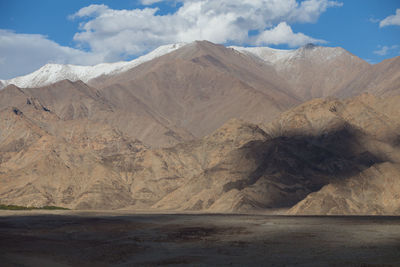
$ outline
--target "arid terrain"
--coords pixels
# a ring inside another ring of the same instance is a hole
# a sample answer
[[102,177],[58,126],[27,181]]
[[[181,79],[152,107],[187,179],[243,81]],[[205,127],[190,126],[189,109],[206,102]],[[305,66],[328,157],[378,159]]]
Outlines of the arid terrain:
[[[59,65],[45,67],[32,74],[10,81],[24,86],[9,85],[0,90],[0,204],[30,207],[57,206],[73,209],[124,210],[160,212],[265,212],[272,209],[284,208],[292,215],[400,215],[400,110],[399,56],[373,66],[343,49],[310,45],[287,51],[264,48],[231,48],[205,41],[198,41],[185,45],[181,45],[130,68],[80,81],[60,80],[64,76],[69,77]],[[373,87],[360,83],[367,78]],[[40,87],[32,88],[27,81]]]
[[271,266],[400,267],[400,1],[286,0],[168,0],[0,1],[0,267],[115,266]]
[[134,214],[127,212],[78,212],[74,211],[32,212],[4,212],[0,212],[0,266],[158,266],[162,265],[175,266],[189,265],[194,266],[365,266],[400,266],[400,217],[318,217],[252,215],[212,214]]

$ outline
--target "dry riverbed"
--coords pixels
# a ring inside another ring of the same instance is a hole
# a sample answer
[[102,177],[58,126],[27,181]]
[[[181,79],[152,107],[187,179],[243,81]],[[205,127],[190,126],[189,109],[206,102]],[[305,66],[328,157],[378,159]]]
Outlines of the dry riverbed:
[[121,212],[37,211],[0,211],[0,266],[158,266],[162,265],[175,266],[208,266],[213,265],[244,266],[400,266],[400,217],[299,217],[256,215],[200,214],[137,214]]

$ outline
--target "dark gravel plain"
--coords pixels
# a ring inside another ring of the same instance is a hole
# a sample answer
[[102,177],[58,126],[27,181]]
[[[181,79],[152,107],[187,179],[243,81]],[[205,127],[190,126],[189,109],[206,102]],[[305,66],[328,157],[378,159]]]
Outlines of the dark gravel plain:
[[67,211],[21,212],[0,212],[0,266],[183,266],[400,266],[400,217],[362,217],[358,216],[336,217],[303,217],[252,215],[210,214],[125,214],[121,212],[87,212]]

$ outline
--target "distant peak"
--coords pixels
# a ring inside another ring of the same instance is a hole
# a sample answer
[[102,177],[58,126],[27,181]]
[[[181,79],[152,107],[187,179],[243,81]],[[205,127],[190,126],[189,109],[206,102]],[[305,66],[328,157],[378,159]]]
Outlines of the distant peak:
[[319,46],[312,43],[309,43],[304,46],[302,47],[305,49],[313,49]]
[[191,43],[194,45],[200,47],[224,47],[225,49],[225,46],[220,44],[218,44],[205,40],[197,40]]

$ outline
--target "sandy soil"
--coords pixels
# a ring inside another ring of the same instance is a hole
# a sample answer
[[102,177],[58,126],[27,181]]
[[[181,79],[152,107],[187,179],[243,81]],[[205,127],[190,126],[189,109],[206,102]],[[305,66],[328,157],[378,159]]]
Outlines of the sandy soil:
[[33,212],[0,211],[0,266],[158,266],[162,265],[175,266],[191,265],[200,266],[345,266],[400,266],[400,217],[299,217],[256,215],[200,214],[128,214],[124,212],[31,211]]

